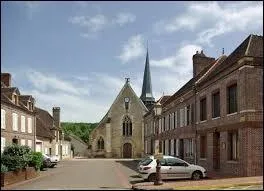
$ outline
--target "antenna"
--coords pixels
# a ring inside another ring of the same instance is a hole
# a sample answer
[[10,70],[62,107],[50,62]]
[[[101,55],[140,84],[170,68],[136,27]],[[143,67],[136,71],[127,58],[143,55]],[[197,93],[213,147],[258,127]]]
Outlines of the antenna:
[[130,78],[125,78],[127,84],[128,82],[129,84]]
[[222,48],[222,55],[224,55],[224,48]]

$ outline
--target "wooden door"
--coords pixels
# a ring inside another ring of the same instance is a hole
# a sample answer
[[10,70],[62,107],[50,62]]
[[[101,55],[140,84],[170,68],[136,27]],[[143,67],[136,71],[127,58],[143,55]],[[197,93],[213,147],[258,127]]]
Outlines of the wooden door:
[[213,135],[213,167],[216,171],[217,170],[220,168],[220,134],[219,132],[215,132]]
[[132,145],[129,143],[125,143],[123,146],[123,158],[132,158]]

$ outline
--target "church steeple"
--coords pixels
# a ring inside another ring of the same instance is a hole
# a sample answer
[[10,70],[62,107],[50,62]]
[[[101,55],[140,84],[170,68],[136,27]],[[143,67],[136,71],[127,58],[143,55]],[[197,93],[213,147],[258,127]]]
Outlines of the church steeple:
[[143,102],[147,108],[149,108],[154,104],[155,100],[152,93],[151,74],[150,76],[150,72],[149,61],[148,46],[147,48],[147,52],[145,65],[144,76],[142,89],[142,93],[140,97],[140,98]]

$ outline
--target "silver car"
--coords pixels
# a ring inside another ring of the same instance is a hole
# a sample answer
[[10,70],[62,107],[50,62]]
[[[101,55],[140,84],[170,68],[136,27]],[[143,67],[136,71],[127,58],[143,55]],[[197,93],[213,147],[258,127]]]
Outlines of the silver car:
[[[183,160],[176,157],[170,156],[163,156],[163,159],[160,160],[161,164],[161,168],[160,170],[162,179],[177,179],[190,178],[196,180],[198,180],[207,176],[206,171],[203,167],[196,165],[190,164],[187,162]],[[138,165],[138,168],[139,176],[151,182],[155,181],[156,177],[156,159],[154,159],[154,156],[149,156],[141,161]]]

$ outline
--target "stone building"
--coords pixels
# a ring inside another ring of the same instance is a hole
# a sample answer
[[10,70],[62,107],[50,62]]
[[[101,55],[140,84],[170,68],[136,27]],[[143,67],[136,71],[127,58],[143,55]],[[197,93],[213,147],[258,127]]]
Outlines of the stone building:
[[5,146],[13,143],[21,145],[27,145],[35,151],[36,122],[35,111],[35,99],[30,95],[21,95],[19,89],[11,86],[11,74],[7,73],[1,73],[1,152],[3,151]]
[[131,86],[128,77],[123,87],[113,103],[107,113],[103,118],[95,129],[91,132],[90,139],[90,143],[93,157],[102,157],[133,158],[142,157],[144,154],[144,127],[143,116],[153,104],[155,100],[152,94],[151,79],[150,74],[149,61],[148,50],[147,53],[144,74],[142,93],[139,99],[134,91]]
[[[165,154],[177,156],[191,163],[195,163],[205,167],[209,171],[213,171],[225,174],[250,176],[263,174],[263,85],[263,36],[250,35],[228,56],[223,55],[216,59],[208,57],[202,51],[196,53],[193,57],[193,78],[162,104],[162,113],[155,126],[159,130],[155,138],[159,140],[160,150]],[[146,113],[145,122],[150,119]]]

